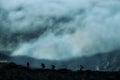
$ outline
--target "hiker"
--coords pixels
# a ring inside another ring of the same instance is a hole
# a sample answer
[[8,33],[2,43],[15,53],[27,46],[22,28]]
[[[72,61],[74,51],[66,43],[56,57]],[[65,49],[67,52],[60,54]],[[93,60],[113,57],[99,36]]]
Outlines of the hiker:
[[81,72],[84,68],[81,64],[80,66],[80,70]]
[[50,65],[52,66],[52,70],[55,70],[56,65],[55,67],[55,65]]
[[41,65],[42,69],[45,69],[45,64],[43,62]]
[[30,64],[31,63],[27,62],[27,67],[30,68]]

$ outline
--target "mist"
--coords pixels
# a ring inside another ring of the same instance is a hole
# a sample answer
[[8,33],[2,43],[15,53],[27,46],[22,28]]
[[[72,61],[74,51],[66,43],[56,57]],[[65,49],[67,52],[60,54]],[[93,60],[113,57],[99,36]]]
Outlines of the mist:
[[29,56],[38,59],[59,60],[64,60],[77,57],[87,56],[91,56],[98,53],[104,53],[118,49],[119,49],[120,45],[120,22],[119,24],[120,18],[120,1],[118,0],[64,0],[31,0],[27,1],[23,0],[14,0],[10,1],[6,0],[0,0],[0,50],[7,50],[11,52],[11,53],[7,55],[14,56]]

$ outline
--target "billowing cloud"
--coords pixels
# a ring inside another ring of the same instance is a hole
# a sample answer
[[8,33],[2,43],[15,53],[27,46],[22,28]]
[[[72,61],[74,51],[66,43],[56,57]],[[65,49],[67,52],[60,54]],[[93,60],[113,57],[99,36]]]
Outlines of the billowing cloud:
[[[120,4],[119,0],[87,0],[31,0],[27,1],[23,0],[15,0],[9,1],[5,0],[1,0],[0,3],[0,9],[1,25],[0,27],[1,31],[0,38],[1,42],[0,44],[4,45],[4,49],[6,45],[8,50],[9,49],[10,49],[12,45],[12,56],[23,55],[31,56],[32,57],[42,59],[55,59],[59,60],[63,59],[67,59],[80,56],[88,56],[92,55],[96,53],[105,52],[111,51],[115,49],[119,49],[120,45],[120,22],[119,24],[120,18]],[[7,37],[2,37],[2,36],[6,36]],[[5,46],[4,44],[7,42]],[[3,40],[8,39],[5,41]]]

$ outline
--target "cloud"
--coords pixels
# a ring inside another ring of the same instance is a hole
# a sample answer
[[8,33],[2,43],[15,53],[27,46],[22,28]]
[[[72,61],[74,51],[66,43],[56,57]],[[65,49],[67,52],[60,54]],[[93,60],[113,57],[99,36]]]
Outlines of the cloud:
[[[120,45],[120,36],[119,38],[120,30],[120,23],[119,25],[120,17],[120,12],[119,10],[120,6],[120,2],[117,0],[109,0],[111,1],[104,0],[98,1],[100,0],[31,0],[27,1],[23,0],[15,0],[9,1],[5,0],[1,0],[0,3],[1,10],[0,14],[1,20],[1,33],[0,37],[5,35],[7,31],[9,31],[7,35],[8,43],[6,44],[10,44],[16,48],[12,48],[12,56],[23,55],[31,56],[32,57],[42,59],[55,59],[59,60],[63,59],[67,59],[80,56],[88,56],[92,55],[96,53],[105,52],[111,51],[115,49],[119,49]],[[2,37],[1,37],[1,42],[6,38]],[[6,14],[7,15],[3,16],[5,12]]]

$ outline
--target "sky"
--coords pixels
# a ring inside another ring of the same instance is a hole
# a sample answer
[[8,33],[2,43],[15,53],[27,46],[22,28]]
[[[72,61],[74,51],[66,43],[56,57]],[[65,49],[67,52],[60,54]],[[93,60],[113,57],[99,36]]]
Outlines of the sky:
[[120,1],[118,0],[0,0],[0,51],[10,51],[10,54],[5,54],[12,56],[29,56],[38,59],[59,60],[64,60],[78,57],[87,56],[91,56],[98,53],[103,53],[118,49],[119,49],[120,45],[120,13]]

